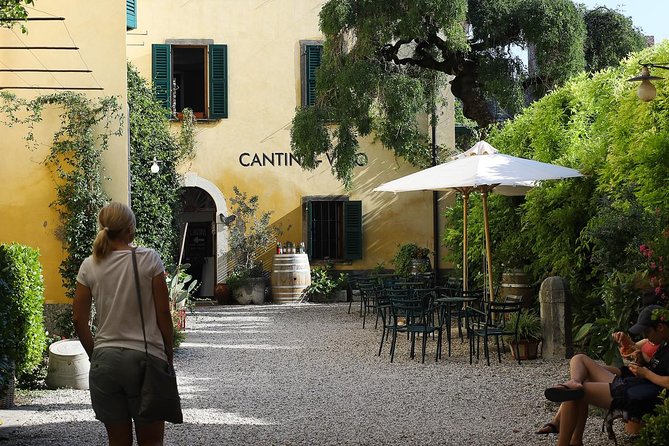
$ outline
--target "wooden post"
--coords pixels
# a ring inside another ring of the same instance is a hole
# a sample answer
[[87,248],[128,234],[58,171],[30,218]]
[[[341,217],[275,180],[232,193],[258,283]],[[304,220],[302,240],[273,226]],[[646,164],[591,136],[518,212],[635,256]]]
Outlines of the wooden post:
[[468,290],[468,253],[467,255],[468,247],[468,232],[467,228],[468,224],[468,208],[469,190],[464,190],[462,195],[463,201],[463,262],[462,266],[463,276],[463,290],[466,291]]
[[491,246],[491,241],[489,225],[488,212],[488,206],[487,199],[488,191],[493,188],[488,186],[484,186],[481,188],[484,218],[485,240],[486,257],[488,270],[488,281],[490,296],[490,301],[494,300],[493,291],[493,273],[492,269]]

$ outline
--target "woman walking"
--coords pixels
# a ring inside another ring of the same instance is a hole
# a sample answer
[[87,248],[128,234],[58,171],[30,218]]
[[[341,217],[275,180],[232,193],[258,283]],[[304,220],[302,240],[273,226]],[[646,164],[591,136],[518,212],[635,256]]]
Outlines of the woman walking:
[[[101,209],[98,218],[100,229],[94,242],[92,255],[84,260],[79,270],[73,305],[73,319],[75,330],[91,361],[89,380],[92,406],[97,418],[105,424],[110,445],[133,445],[133,421],[138,445],[163,445],[164,421],[152,421],[139,418],[139,397],[143,368],[141,364],[145,357],[145,344],[149,354],[171,365],[173,360],[172,343],[173,332],[167,287],[164,275],[164,267],[159,255],[152,249],[132,246],[136,223],[134,214],[128,206],[120,203],[111,203]],[[142,328],[132,256],[136,257],[138,277],[145,328],[146,345]],[[98,325],[95,337],[91,332],[89,321],[92,301],[95,305]]]

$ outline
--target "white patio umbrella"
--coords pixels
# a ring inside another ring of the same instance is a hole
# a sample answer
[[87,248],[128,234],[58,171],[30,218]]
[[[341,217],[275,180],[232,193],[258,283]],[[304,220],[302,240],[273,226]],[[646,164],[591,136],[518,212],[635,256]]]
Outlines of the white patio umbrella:
[[492,267],[487,197],[491,191],[504,195],[523,195],[539,181],[583,176],[577,170],[560,166],[502,154],[485,141],[479,141],[472,148],[456,156],[450,161],[380,185],[374,191],[392,192],[425,191],[457,191],[463,195],[463,288],[467,289],[468,276],[467,259],[467,212],[469,194],[474,191],[479,191],[482,195],[484,218],[485,242],[489,289],[492,294]]

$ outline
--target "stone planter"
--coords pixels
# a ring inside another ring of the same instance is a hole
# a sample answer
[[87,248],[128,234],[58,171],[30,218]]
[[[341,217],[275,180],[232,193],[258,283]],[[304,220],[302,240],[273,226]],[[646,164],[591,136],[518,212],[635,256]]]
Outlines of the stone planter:
[[234,299],[240,304],[244,305],[249,304],[264,304],[266,282],[264,278],[249,278],[246,284],[235,289],[232,294]]
[[411,265],[410,274],[415,275],[422,274],[422,273],[431,271],[431,263],[429,257],[424,257],[426,258],[414,259],[411,260]]
[[[526,360],[537,359],[538,355],[538,348],[540,341],[532,340],[519,340],[518,345],[518,351],[520,356],[519,360]],[[512,341],[509,343],[512,356],[514,359],[518,359],[516,356],[516,344]]]

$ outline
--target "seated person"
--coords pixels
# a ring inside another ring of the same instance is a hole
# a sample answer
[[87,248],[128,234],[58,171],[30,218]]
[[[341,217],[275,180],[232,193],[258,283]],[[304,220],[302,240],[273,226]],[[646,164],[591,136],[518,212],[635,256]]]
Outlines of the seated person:
[[632,417],[639,417],[652,410],[659,401],[659,393],[664,388],[669,388],[669,311],[658,305],[652,305],[645,308],[640,312],[637,323],[628,330],[633,334],[642,334],[651,342],[660,346],[647,367],[632,362],[628,367],[633,376],[620,376],[601,366],[585,355],[575,355],[570,362],[570,380],[562,384],[546,389],[545,395],[548,400],[563,403],[561,407],[558,446],[570,446],[582,445],[583,434],[588,414],[588,405],[592,404],[602,408],[627,410]]
[[[612,336],[613,341],[618,345],[621,355],[625,358],[640,364],[647,364],[660,346],[649,341],[645,338],[635,343],[632,340],[628,334],[623,332],[615,332]],[[555,434],[559,433],[560,417],[562,406],[560,406],[550,422],[546,423],[538,430],[534,433],[541,435],[548,434]],[[624,366],[619,368],[602,364],[596,364],[599,366],[610,371],[616,375],[625,377],[629,376],[633,376],[628,367]]]

